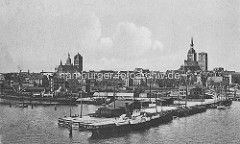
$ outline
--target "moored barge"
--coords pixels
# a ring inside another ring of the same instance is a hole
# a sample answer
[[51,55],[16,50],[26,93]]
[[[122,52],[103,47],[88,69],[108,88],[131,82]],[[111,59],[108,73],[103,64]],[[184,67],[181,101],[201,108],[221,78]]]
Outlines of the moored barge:
[[83,124],[84,128],[92,132],[92,137],[98,137],[104,135],[108,135],[117,134],[125,132],[127,132],[135,130],[144,129],[153,125],[166,123],[172,121],[173,117],[170,111],[166,111],[168,112],[159,113],[155,113],[157,114],[150,116],[146,113],[141,114],[137,115],[138,114],[130,116],[132,117],[121,116],[118,119],[101,122],[92,123],[88,124]]
[[77,104],[76,100],[77,100],[76,98],[62,97],[61,98],[55,97],[33,97],[29,96],[15,95],[1,95],[0,98],[6,100],[20,101],[22,102],[24,101],[25,103],[36,105],[42,105],[40,104],[45,105],[75,105]]

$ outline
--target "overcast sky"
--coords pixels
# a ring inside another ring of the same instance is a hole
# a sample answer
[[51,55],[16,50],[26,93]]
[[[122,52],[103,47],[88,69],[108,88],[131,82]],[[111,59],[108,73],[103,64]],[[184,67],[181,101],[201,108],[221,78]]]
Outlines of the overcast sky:
[[196,52],[207,52],[209,57],[209,69],[220,66],[230,70],[240,71],[240,9],[239,0],[130,0],[59,0],[0,0],[0,72],[18,71],[18,67],[25,71],[29,70],[37,72],[42,70],[47,71],[53,71],[62,59],[64,64],[69,51],[73,62],[73,57],[78,52],[83,56],[84,62],[84,70],[132,70],[137,67],[147,68],[151,70],[157,70],[164,71],[168,69],[177,69],[182,65],[188,51],[191,38],[193,36]]

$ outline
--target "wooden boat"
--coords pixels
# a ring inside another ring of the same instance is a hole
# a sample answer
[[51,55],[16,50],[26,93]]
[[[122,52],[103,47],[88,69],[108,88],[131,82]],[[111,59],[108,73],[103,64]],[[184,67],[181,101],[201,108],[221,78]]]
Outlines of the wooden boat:
[[68,126],[70,122],[76,118],[77,117],[79,116],[75,114],[76,115],[68,116],[70,117],[65,116],[61,118],[58,118],[58,125],[63,126]]
[[39,105],[43,103],[44,104],[51,104],[55,105],[56,103],[58,104],[62,104],[73,105],[77,104],[76,100],[78,99],[74,98],[70,98],[68,97],[60,98],[44,97],[34,97],[19,95],[1,95],[0,98],[6,100],[24,101],[26,102],[24,103],[30,103],[30,102],[35,104],[39,104]]
[[28,106],[28,104],[24,103],[19,103],[18,107],[25,108],[29,107]]

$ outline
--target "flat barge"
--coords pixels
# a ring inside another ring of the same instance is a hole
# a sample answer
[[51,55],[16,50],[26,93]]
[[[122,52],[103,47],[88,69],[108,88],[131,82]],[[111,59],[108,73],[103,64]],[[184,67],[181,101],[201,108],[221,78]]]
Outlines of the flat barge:
[[34,97],[17,95],[11,96],[13,95],[1,95],[0,98],[4,100],[10,100],[23,102],[24,100],[24,103],[28,103],[30,105],[73,105],[77,104],[76,99],[74,98],[63,98],[47,97]]
[[110,136],[109,135],[122,133],[132,131],[139,130],[143,129],[148,128],[157,124],[159,125],[165,123],[171,122],[173,120],[173,116],[171,112],[169,111],[165,111],[167,112],[161,112],[150,116],[150,115],[146,113],[137,115],[132,115],[131,117],[121,116],[118,119],[101,122],[100,122],[85,124],[82,125],[85,129],[91,131],[92,133],[92,137],[100,137],[106,135]]

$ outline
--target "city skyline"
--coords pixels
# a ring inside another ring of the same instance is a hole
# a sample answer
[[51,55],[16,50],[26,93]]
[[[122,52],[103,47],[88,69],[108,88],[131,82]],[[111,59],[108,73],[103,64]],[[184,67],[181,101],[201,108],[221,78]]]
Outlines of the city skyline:
[[240,51],[238,47],[240,43],[239,38],[239,34],[240,26],[238,22],[240,13],[238,8],[239,2],[234,0],[226,1],[192,1],[188,0],[174,1],[112,1],[50,1],[13,1],[8,0],[0,2],[1,7],[0,12],[0,72],[17,72],[19,67],[25,71],[29,70],[36,72],[43,70],[46,71],[53,71],[59,64],[59,60],[65,61],[68,51],[72,57],[78,52],[84,57],[83,66],[83,70],[130,70],[139,67],[163,71],[170,69],[177,69],[182,65],[189,47],[191,37],[194,37],[194,48],[197,53],[204,52],[208,53],[208,66],[210,70],[216,67],[223,67],[228,70],[240,71],[240,66],[236,63],[240,59],[238,55]]

